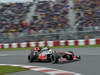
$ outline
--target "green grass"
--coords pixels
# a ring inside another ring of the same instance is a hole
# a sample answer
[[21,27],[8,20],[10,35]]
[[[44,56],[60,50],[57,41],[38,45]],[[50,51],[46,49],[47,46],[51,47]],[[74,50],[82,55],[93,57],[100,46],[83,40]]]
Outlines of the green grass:
[[25,71],[29,69],[22,68],[20,67],[8,66],[0,66],[0,75],[4,75],[15,72]]
[[[53,48],[86,48],[95,47],[93,48],[97,47],[100,47],[100,45],[87,45],[83,46],[62,46],[50,47]],[[5,49],[0,49],[0,51],[7,51],[20,50],[29,50],[33,48],[6,48],[8,49],[3,48]]]

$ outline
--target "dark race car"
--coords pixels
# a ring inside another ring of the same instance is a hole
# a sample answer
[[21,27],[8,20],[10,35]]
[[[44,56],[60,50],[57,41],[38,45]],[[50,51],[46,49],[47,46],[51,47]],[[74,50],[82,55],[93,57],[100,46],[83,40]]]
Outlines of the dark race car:
[[43,49],[45,50],[41,50],[40,52],[32,50],[31,51],[29,55],[28,54],[28,59],[30,63],[34,62],[35,61],[46,61],[50,62],[54,64],[59,62],[68,61],[76,61],[80,60],[80,56],[73,55],[75,54],[71,51],[66,52],[58,51],[58,52],[50,49],[50,50]]

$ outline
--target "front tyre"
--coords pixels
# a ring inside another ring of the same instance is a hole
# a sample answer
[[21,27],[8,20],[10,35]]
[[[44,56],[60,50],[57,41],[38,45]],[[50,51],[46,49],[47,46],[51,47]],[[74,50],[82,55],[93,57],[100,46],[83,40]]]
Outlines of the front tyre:
[[28,60],[30,63],[34,62],[34,57],[31,55],[28,56]]
[[81,60],[81,56],[77,56],[78,59]]
[[58,61],[58,59],[56,55],[51,55],[51,62],[52,64],[56,64]]

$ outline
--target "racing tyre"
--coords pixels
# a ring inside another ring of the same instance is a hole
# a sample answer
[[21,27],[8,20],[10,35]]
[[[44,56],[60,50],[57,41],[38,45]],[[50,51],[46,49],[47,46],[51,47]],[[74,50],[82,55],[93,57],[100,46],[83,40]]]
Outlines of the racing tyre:
[[66,56],[67,60],[73,60],[73,55],[68,55]]
[[78,59],[81,60],[81,56],[77,56]]
[[30,55],[29,54],[28,59],[30,63],[34,62],[34,56]]
[[56,55],[51,55],[51,62],[52,64],[56,64],[58,61],[58,59]]

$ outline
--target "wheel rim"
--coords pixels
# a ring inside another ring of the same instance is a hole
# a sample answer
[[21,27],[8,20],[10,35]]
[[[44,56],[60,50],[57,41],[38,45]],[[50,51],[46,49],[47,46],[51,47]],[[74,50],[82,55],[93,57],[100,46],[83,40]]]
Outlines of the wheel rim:
[[51,56],[51,61],[54,61],[55,60],[54,56]]

